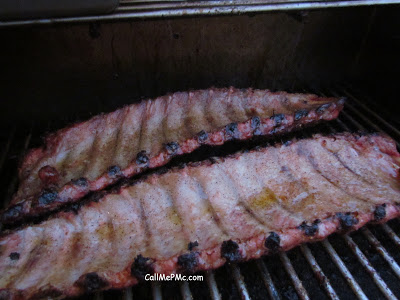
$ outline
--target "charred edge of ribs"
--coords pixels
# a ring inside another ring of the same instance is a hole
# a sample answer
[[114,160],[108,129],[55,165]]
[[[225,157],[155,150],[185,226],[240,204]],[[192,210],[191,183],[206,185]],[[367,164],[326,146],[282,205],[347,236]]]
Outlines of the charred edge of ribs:
[[337,213],[336,215],[340,222],[341,228],[341,229],[346,230],[348,230],[359,223],[359,219],[355,216],[358,214],[354,213],[348,212],[346,213]]
[[271,232],[265,241],[264,246],[272,252],[277,252],[280,248],[280,238],[278,234],[274,232]]
[[[74,202],[82,201],[85,198],[81,196],[76,198],[72,197],[67,199],[58,199],[57,191],[54,189],[49,190],[44,190],[30,206],[29,200],[23,202],[29,202],[19,208],[13,207],[8,208],[2,212],[0,219],[1,223],[5,224],[20,223],[28,222],[32,219],[42,215],[55,212],[61,207]],[[219,130],[223,133],[224,142],[237,139],[247,140],[254,136],[262,135],[266,137],[290,132],[297,129],[302,126],[311,124],[308,122],[302,123],[302,118],[295,120],[293,124],[287,126],[283,125],[284,119],[292,115],[275,114],[269,118],[274,121],[275,129],[269,131],[263,134],[260,130],[261,119],[256,116],[242,123],[249,122],[252,129],[250,136],[240,138],[240,131],[237,123],[232,123]],[[163,144],[167,155],[161,164],[166,166],[176,154],[182,154],[178,143],[174,142]],[[104,190],[111,186],[116,186],[123,175],[118,166],[113,166],[108,169],[107,177],[113,181],[107,186],[103,188]],[[334,104],[334,109],[329,113],[334,114],[342,109],[345,100],[341,99],[335,102],[324,104],[314,110],[323,113]],[[143,167],[136,172],[142,172],[144,167],[147,168],[150,162],[150,158],[145,151],[140,151],[137,156],[135,161],[137,165]],[[208,133],[204,132],[200,132],[197,136],[199,143],[198,147],[207,142],[208,145],[213,145],[208,139]],[[75,184],[75,186],[81,186],[80,193],[85,195],[89,193],[88,186]],[[321,120],[315,119],[312,123],[317,123]],[[323,119],[331,119],[332,117],[327,116]],[[306,113],[301,111],[300,116]],[[134,177],[141,174],[131,176]]]
[[196,252],[189,252],[191,253],[186,253],[179,256],[177,262],[177,263],[179,267],[183,273],[193,273],[196,269],[198,265],[198,253]]
[[164,144],[165,149],[166,149],[168,154],[171,155],[176,155],[179,149],[179,144],[176,142],[172,142]]
[[21,255],[17,252],[12,252],[11,254],[10,252],[9,258],[12,260],[19,260],[20,256]]
[[104,288],[108,286],[109,285],[107,281],[99,276],[96,272],[92,272],[81,276],[76,283],[79,287],[80,287],[86,292],[90,293]]
[[149,163],[149,159],[148,155],[147,155],[145,150],[143,150],[139,152],[136,157],[136,163],[139,165],[144,165]]
[[131,266],[131,275],[135,277],[139,280],[143,281],[147,273],[148,274],[154,274],[154,272],[153,261],[149,258],[143,257],[140,253],[134,260],[134,261]]
[[202,144],[206,142],[208,138],[208,133],[205,131],[204,130],[200,131],[197,135],[197,139],[200,144]]
[[374,217],[375,221],[379,221],[385,218],[386,216],[386,204],[383,204],[376,207],[374,213]]
[[196,247],[200,245],[199,244],[198,241],[194,241],[196,242],[189,242],[188,245],[188,250],[191,251]]
[[71,183],[74,185],[82,187],[87,187],[88,185],[88,180],[86,178],[82,177],[74,180],[71,180]]
[[239,245],[235,242],[231,240],[227,240],[229,241],[224,241],[221,246],[221,257],[226,259],[229,262],[236,262],[241,260],[242,258],[242,256],[240,252]]
[[118,166],[113,166],[109,167],[107,171],[108,175],[112,178],[116,178],[122,176],[122,172],[120,167]]
[[305,235],[310,236],[310,237],[315,236],[315,235],[318,231],[319,224],[322,222],[318,219],[317,219],[310,225],[309,225],[304,221],[298,228],[304,231]]

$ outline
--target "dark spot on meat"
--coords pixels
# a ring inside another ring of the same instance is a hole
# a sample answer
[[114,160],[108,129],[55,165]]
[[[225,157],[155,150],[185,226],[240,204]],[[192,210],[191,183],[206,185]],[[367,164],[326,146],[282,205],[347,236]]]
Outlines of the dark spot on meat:
[[96,272],[92,272],[84,275],[79,278],[77,282],[77,285],[83,288],[85,291],[90,293],[101,289],[107,286],[108,282],[104,279],[99,276]]
[[170,155],[174,155],[178,151],[179,147],[178,143],[174,142],[172,142],[164,144],[165,148],[166,149],[168,154]]
[[41,206],[43,205],[44,206],[49,204],[53,202],[57,199],[58,194],[56,191],[52,190],[44,190],[41,194],[38,199],[38,205]]
[[143,257],[140,253],[135,259],[131,266],[131,275],[135,277],[140,280],[144,280],[146,274],[153,274],[154,272],[153,264],[151,259],[149,258]]
[[229,123],[225,128],[226,135],[230,138],[234,139],[238,138],[239,133],[238,128],[238,127],[237,123]]
[[188,246],[188,250],[191,251],[200,244],[198,244],[198,241],[197,241],[193,242],[189,242]]
[[231,240],[229,240],[223,242],[221,248],[221,257],[226,259],[228,262],[232,262],[239,261],[242,257],[242,256],[239,250],[239,245],[235,242]]
[[48,165],[46,165],[39,170],[39,177],[44,185],[47,186],[57,183],[59,179],[59,175],[57,170],[55,168]]
[[121,168],[118,166],[112,166],[110,167],[109,167],[107,172],[108,174],[111,178],[115,178],[122,175]]
[[321,221],[318,219],[317,219],[310,225],[309,225],[305,222],[302,223],[298,228],[304,231],[305,235],[308,236],[314,236],[318,231],[318,226]]
[[184,162],[179,162],[177,166],[178,169],[184,169],[186,167],[186,163]]
[[147,164],[149,161],[149,157],[147,155],[145,150],[143,150],[139,152],[136,157],[136,162],[138,165]]
[[295,121],[297,121],[308,115],[308,111],[304,109],[300,110],[299,110],[295,112]]
[[260,127],[261,123],[261,121],[259,117],[258,116],[254,116],[253,118],[252,116],[251,123],[251,128],[253,131],[253,135],[260,135],[261,133]]
[[184,271],[186,272],[193,273],[195,270],[198,264],[198,258],[197,260],[198,253],[194,252],[190,252],[190,253],[183,254],[178,257],[177,265]]
[[205,142],[208,138],[208,133],[205,131],[204,130],[200,131],[197,135],[197,139],[200,144]]
[[352,214],[348,212],[349,213],[337,213],[336,215],[339,219],[341,227],[344,229],[346,229],[350,228],[355,225],[358,224],[359,220]]
[[281,169],[282,172],[288,172],[289,170],[290,169],[286,166],[282,166]]
[[22,204],[18,204],[16,205],[11,207],[4,211],[2,215],[2,221],[15,219],[19,217],[22,212]]
[[272,231],[266,239],[264,244],[266,248],[274,252],[278,250],[280,247],[280,238],[278,234]]
[[82,177],[71,181],[72,183],[73,184],[77,186],[83,187],[87,187],[88,185],[88,180],[86,178]]
[[10,259],[13,260],[19,260],[20,256],[21,255],[17,252],[12,252],[9,256]]
[[316,111],[317,114],[321,114],[325,112],[331,105],[331,103],[327,103],[325,104],[324,104],[317,108]]
[[374,219],[377,221],[379,221],[385,218],[386,216],[386,204],[384,204],[376,207],[374,213]]
[[285,115],[283,114],[273,114],[275,115],[271,116],[271,118],[274,122],[276,127],[277,126],[281,125],[281,124],[284,119],[285,119]]

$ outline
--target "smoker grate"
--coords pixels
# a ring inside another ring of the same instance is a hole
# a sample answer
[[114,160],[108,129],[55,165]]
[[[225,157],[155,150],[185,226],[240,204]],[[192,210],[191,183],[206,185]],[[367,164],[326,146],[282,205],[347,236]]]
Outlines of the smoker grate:
[[226,15],[272,11],[285,10],[302,10],[362,6],[390,4],[398,4],[398,0],[292,0],[231,0],[221,1],[211,0],[120,0],[116,9],[110,14],[82,16],[59,17],[34,19],[0,20],[0,27],[7,26],[36,25],[46,25],[60,23],[94,22],[120,20],[172,17],[188,16],[209,15]]
[[[396,219],[381,225],[369,225],[356,232],[343,235],[335,234],[321,242],[302,245],[287,252],[261,258],[257,260],[240,264],[232,264],[213,271],[200,272],[204,277],[204,282],[162,283],[158,282],[146,283],[120,291],[110,291],[94,294],[92,298],[97,300],[108,299],[186,299],[263,299],[354,299],[397,299],[400,295],[400,220]],[[319,129],[328,132],[345,131],[376,131],[389,134],[396,140],[399,148],[400,130],[390,123],[369,105],[374,103],[365,96],[358,97],[358,92],[348,86],[321,90],[307,89],[322,95],[346,95],[348,99],[343,112],[338,119],[327,124],[320,125]],[[26,132],[14,128],[3,143],[4,147],[0,157],[0,180],[4,183],[0,188],[5,196],[3,205],[8,203],[17,185],[16,158],[28,148],[33,140],[38,138],[33,127]],[[305,134],[310,134],[306,129]]]

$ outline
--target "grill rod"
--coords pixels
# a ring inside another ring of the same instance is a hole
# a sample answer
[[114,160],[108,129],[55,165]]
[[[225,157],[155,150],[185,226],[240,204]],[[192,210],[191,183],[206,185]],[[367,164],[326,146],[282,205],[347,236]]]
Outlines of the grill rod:
[[276,289],[269,272],[265,264],[262,259],[258,259],[256,262],[256,264],[261,274],[261,276],[271,298],[271,299],[276,300],[280,300],[280,297]]
[[368,300],[368,298],[364,293],[359,285],[351,274],[342,260],[332,246],[328,239],[322,241],[322,244],[330,256],[333,261],[349,284],[355,294],[357,295],[358,299],[363,300]]
[[376,250],[384,259],[389,265],[398,278],[400,279],[400,268],[398,264],[381,244],[378,240],[371,232],[368,228],[362,228],[360,229],[363,234],[374,247]]
[[213,271],[209,270],[205,272],[205,276],[208,286],[210,290],[211,298],[214,300],[221,300],[221,297],[216,283],[215,278]]
[[289,275],[294,285],[295,289],[299,296],[302,300],[310,300],[310,299],[307,292],[297,274],[286,253],[284,252],[279,252],[279,257],[283,264],[286,271]]
[[400,248],[400,239],[389,225],[385,224],[382,224],[381,226],[383,229],[388,235],[395,244]]

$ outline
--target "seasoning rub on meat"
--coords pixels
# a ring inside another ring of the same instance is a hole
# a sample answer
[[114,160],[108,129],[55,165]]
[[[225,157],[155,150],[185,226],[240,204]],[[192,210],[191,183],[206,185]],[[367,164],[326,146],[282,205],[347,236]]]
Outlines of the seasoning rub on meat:
[[167,163],[173,156],[191,152],[203,144],[212,145],[219,145],[228,140],[235,139],[245,140],[255,135],[272,135],[289,131],[300,126],[336,118],[343,107],[344,100],[336,98],[323,98],[309,94],[291,94],[284,92],[271,92],[267,90],[241,90],[231,88],[227,89],[211,89],[188,92],[181,92],[131,105],[111,113],[97,116],[87,121],[61,130],[47,137],[43,146],[32,150],[26,155],[19,169],[19,188],[10,205],[0,216],[0,222],[7,224],[22,220],[26,217],[38,216],[80,199],[91,191],[98,191],[117,181],[121,177],[130,177],[141,172],[145,169],[158,167]]
[[67,211],[62,211],[39,223],[4,233],[0,240],[0,298],[13,299],[50,296],[72,296],[97,290],[126,287],[142,280],[145,274],[160,273],[168,274],[217,268],[227,262],[248,260],[278,251],[285,251],[303,242],[322,239],[336,231],[357,229],[370,221],[381,222],[400,215],[400,185],[399,176],[400,156],[393,141],[387,136],[340,134],[333,136],[317,136],[238,154],[222,159],[210,160],[173,169],[163,174],[154,174],[137,182],[122,186],[119,190],[85,201]]

